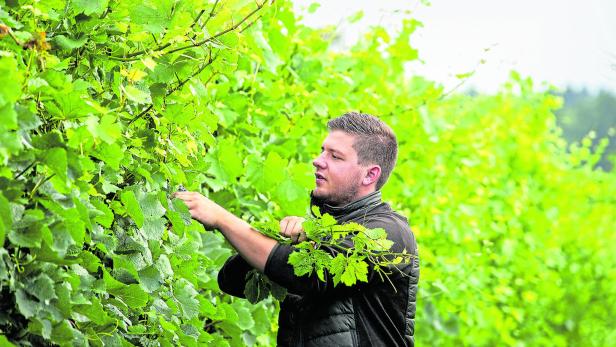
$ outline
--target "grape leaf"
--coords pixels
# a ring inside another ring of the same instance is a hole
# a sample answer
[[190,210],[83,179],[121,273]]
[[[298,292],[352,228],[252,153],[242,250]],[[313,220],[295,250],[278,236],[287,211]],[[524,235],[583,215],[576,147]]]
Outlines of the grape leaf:
[[125,207],[127,212],[132,219],[139,228],[143,227],[144,221],[144,215],[135,195],[133,191],[127,190],[121,194],[121,200]]
[[103,11],[107,8],[109,0],[73,0],[72,4],[74,5],[78,13],[82,12],[86,15],[99,15],[103,13]]

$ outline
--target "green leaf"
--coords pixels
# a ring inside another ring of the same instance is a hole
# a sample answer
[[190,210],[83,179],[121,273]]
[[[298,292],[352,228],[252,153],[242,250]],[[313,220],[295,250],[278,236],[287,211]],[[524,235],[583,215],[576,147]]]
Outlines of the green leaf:
[[143,228],[140,228],[147,240],[160,240],[163,236],[166,230],[166,220],[162,218],[157,218],[149,217],[144,220]]
[[50,237],[54,242],[50,245],[52,251],[56,252],[59,257],[63,258],[66,254],[70,246],[74,245],[75,242],[69,230],[64,223],[57,223],[50,229],[45,226],[41,229],[43,239],[47,241]]
[[18,289],[15,293],[16,303],[20,313],[26,318],[29,318],[37,315],[41,307],[38,303],[34,301],[29,298],[25,291]]
[[314,13],[321,5],[320,3],[316,2],[312,3],[311,3],[307,9],[308,13]]
[[313,258],[309,256],[308,251],[304,250],[292,252],[289,256],[288,263],[293,266],[295,275],[297,276],[301,276],[312,273],[313,269],[314,262]]
[[95,152],[92,153],[93,156],[105,162],[111,168],[115,170],[119,170],[120,166],[124,158],[124,152],[122,148],[116,143],[109,144],[105,143],[101,143],[97,148]]
[[28,330],[38,335],[42,336],[46,339],[50,339],[52,330],[52,323],[47,319],[40,319],[37,317],[33,317],[33,318],[28,325]]
[[[354,277],[358,281],[367,282],[368,266],[367,262],[362,259],[358,258],[350,258],[353,260],[349,262],[350,266],[349,269],[352,268]],[[351,285],[356,284],[354,280],[352,284],[349,280],[347,285]],[[345,281],[343,273],[343,278],[340,279],[344,282]]]
[[364,16],[364,12],[361,10],[348,17],[348,21],[351,23],[353,23],[357,22],[363,18]]
[[73,307],[74,311],[83,315],[90,319],[93,322],[98,325],[104,325],[109,323],[110,318],[105,310],[104,310],[100,300],[96,297],[90,297],[90,304],[76,305]]
[[116,117],[110,114],[105,114],[100,119],[96,117],[90,117],[87,122],[90,133],[105,142],[109,144],[113,143],[122,136],[122,129],[121,125],[117,121]]
[[171,277],[175,274],[171,266],[170,262],[168,258],[165,254],[162,254],[156,262],[155,266],[161,275],[162,278],[166,278]]
[[333,281],[335,286],[340,282],[342,274],[343,274],[346,268],[347,263],[347,259],[346,258],[343,254],[340,253],[336,255],[336,256],[330,263],[328,268],[333,277]]
[[139,89],[131,85],[127,85],[124,89],[126,97],[130,100],[138,104],[142,104],[151,103],[152,101],[150,94],[150,93]]
[[16,347],[16,345],[15,345],[8,340],[5,335],[0,335],[0,344],[1,346],[10,347]]
[[38,116],[34,113],[28,108],[20,105],[14,106],[18,116],[18,124],[20,130],[31,130],[35,129],[41,125],[42,123]]
[[128,285],[124,285],[117,288],[111,289],[108,288],[109,293],[110,293],[121,299],[124,303],[130,307],[135,308],[140,308],[145,306],[149,300],[149,296],[144,290],[140,288],[139,284],[132,284]]
[[135,195],[133,191],[128,190],[121,193],[121,200],[126,209],[127,213],[133,220],[140,229],[144,225],[144,215]]
[[54,97],[55,105],[51,103],[47,103],[48,107],[49,113],[59,118],[70,120],[77,119],[91,114],[98,111],[93,105],[93,103],[89,96],[85,91],[79,90],[70,91],[60,92]]
[[464,73],[456,74],[455,77],[459,79],[466,79],[470,77],[474,74],[475,71],[472,71]]
[[283,287],[274,282],[270,281],[271,287],[271,293],[273,297],[277,300],[282,301],[284,300],[287,294],[287,290]]
[[231,305],[225,302],[221,303],[217,306],[218,310],[222,313],[223,319],[223,320],[228,321],[233,323],[238,322],[239,318],[237,313]]
[[170,19],[167,13],[171,13],[165,11],[161,9],[156,9],[140,4],[132,9],[131,17],[131,21],[137,24],[141,24],[148,31],[154,34],[162,33],[167,25],[169,24]]
[[191,283],[186,280],[180,279],[174,286],[174,296],[178,303],[181,309],[182,315],[185,319],[190,319],[194,318],[198,316],[200,310],[200,306],[199,301],[195,298],[198,294]]
[[218,143],[217,148],[217,153],[218,163],[221,167],[225,174],[228,180],[233,180],[243,174],[244,170],[242,159],[238,150],[237,144],[229,140],[223,140]]
[[247,273],[246,278],[246,283],[244,291],[244,294],[246,298],[250,303],[254,304],[262,300],[263,300],[269,296],[269,289],[266,282],[263,278],[263,275],[256,270],[253,269]]
[[12,229],[12,213],[9,204],[9,202],[0,191],[0,246],[4,244],[4,240],[5,238],[6,232]]
[[87,41],[88,38],[85,36],[78,39],[72,39],[67,37],[63,35],[58,35],[54,37],[54,42],[59,46],[64,49],[71,50],[82,47]]
[[77,12],[79,13],[83,12],[86,15],[99,15],[104,12],[108,5],[108,0],[73,0],[72,4],[75,6]]
[[91,273],[96,273],[98,270],[102,265],[101,260],[96,256],[90,252],[85,250],[80,253],[79,257],[81,261],[80,264],[84,267]]
[[159,195],[156,193],[139,193],[137,199],[143,213],[144,219],[143,225],[140,229],[147,240],[158,240],[162,238],[166,230],[167,221],[163,217],[166,211],[159,199]]
[[248,181],[263,192],[268,191],[272,191],[274,187],[278,186],[281,181],[285,178],[288,164],[287,160],[284,160],[277,152],[269,152],[264,162],[260,156],[250,156],[247,161],[247,171],[246,173]]
[[54,287],[54,283],[52,279],[48,275],[44,274],[39,274],[35,279],[31,280],[27,288],[28,293],[36,297],[39,301],[44,302],[56,298]]
[[64,148],[55,147],[48,150],[45,156],[45,163],[61,180],[66,181],[67,177],[68,163],[66,151]]
[[159,270],[154,266],[148,266],[138,272],[139,277],[139,281],[141,285],[144,290],[150,293],[160,288],[162,281]]
[[239,319],[237,320],[236,324],[240,329],[245,330],[249,330],[254,327],[255,322],[252,317],[249,309],[244,302],[240,301],[235,301],[230,305],[232,305],[237,314]]
[[[12,57],[8,57],[3,55],[4,56],[0,56],[0,76],[3,76],[3,83],[0,84],[0,108],[9,105],[12,109],[12,104],[18,100],[21,94],[21,85],[23,77],[17,66],[16,60]],[[3,122],[9,121],[9,129],[11,124],[17,125],[15,115],[16,114],[12,113],[11,119],[3,119]],[[7,117],[4,114],[3,117]]]
[[186,205],[182,200],[178,199],[172,199],[170,209],[166,210],[166,215],[169,220],[172,224],[174,233],[178,235],[183,235],[186,229],[186,227],[192,223],[192,218],[188,209]]
[[69,345],[74,345],[75,331],[66,320],[65,320],[53,326],[51,338],[55,343],[66,346]]
[[34,225],[26,228],[10,230],[8,234],[9,240],[14,244],[18,246],[25,247],[40,247],[42,238],[41,227],[40,225]]
[[321,226],[323,227],[327,227],[332,226],[337,224],[337,223],[334,217],[327,213],[325,213],[321,218]]
[[99,199],[91,199],[91,203],[96,209],[96,213],[97,215],[94,220],[101,225],[106,228],[110,228],[112,223],[113,223],[114,217],[113,211],[102,201]]
[[255,323],[251,331],[256,336],[268,334],[271,328],[270,325],[270,320],[269,314],[263,306],[260,305],[254,308],[251,315]]
[[145,218],[159,218],[164,216],[166,210],[162,205],[158,197],[158,193],[143,193],[138,196],[138,201],[142,211]]

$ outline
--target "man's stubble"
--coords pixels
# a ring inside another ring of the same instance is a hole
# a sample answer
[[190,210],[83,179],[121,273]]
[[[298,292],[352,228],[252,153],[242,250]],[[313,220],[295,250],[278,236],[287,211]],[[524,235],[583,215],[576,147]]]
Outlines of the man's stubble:
[[356,200],[359,189],[359,185],[360,177],[354,177],[346,181],[350,183],[349,184],[339,188],[332,192],[328,194],[322,195],[316,195],[314,189],[311,193],[312,203],[318,206],[322,206],[326,204],[332,206],[340,207],[345,205]]

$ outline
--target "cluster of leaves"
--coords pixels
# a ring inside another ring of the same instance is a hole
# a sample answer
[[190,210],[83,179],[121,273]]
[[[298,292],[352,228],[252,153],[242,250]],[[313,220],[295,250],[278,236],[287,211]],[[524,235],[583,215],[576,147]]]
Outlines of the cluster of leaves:
[[560,93],[564,100],[563,107],[556,112],[558,124],[563,129],[563,137],[575,147],[579,147],[579,143],[593,142],[591,146],[584,146],[597,153],[602,153],[601,159],[595,164],[607,171],[613,170],[616,157],[616,105],[616,97],[612,92],[605,90],[600,91],[595,94],[587,91],[568,88]]
[[[203,157],[231,111],[211,97],[205,86],[217,75],[233,71],[239,52],[234,51],[240,31],[247,29],[266,4],[260,3],[189,1],[74,1],[0,1],[1,40],[0,45],[0,75],[4,76],[0,91],[0,266],[0,331],[3,340],[22,345],[39,345],[50,342],[61,345],[216,345],[271,344],[273,307],[270,303],[251,305],[221,295],[216,282],[217,270],[232,252],[219,234],[205,233],[201,225],[192,221],[185,206],[167,198],[180,182],[196,190],[203,181],[205,161],[191,162],[192,158]],[[233,160],[209,162],[222,171],[212,176],[212,183],[229,180],[238,163],[231,144],[215,147],[219,156],[229,155]]]
[[[395,265],[410,261],[412,255],[405,252],[400,253],[390,252],[393,242],[387,238],[387,232],[381,228],[369,229],[357,223],[352,222],[339,225],[332,216],[326,213],[322,215],[317,206],[312,206],[313,215],[302,223],[306,239],[298,243],[280,234],[279,222],[275,220],[270,222],[255,223],[256,228],[262,233],[282,244],[293,244],[296,251],[291,254],[288,261],[293,266],[295,275],[300,276],[310,275],[314,272],[320,281],[325,281],[325,271],[331,276],[335,287],[340,283],[351,287],[359,281],[367,283],[369,267],[379,275],[381,280],[386,281],[392,270],[396,270]],[[270,292],[276,300],[282,300],[286,294],[286,290],[255,270],[247,274],[247,284],[244,292],[247,298],[252,304],[269,297]],[[332,255],[332,250],[336,252],[335,256]]]
[[288,1],[269,4],[246,1],[164,0],[130,1],[106,0],[0,0],[0,202],[0,343],[79,345],[272,345],[276,327],[276,302],[265,300],[254,305],[222,295],[216,285],[217,270],[232,252],[219,234],[208,232],[187,218],[184,208],[168,200],[168,194],[182,183],[189,190],[198,190],[251,222],[306,213],[313,181],[311,160],[318,152],[328,118],[353,109],[381,116],[398,134],[400,159],[382,194],[400,212],[409,216],[420,246],[422,265],[416,329],[417,344],[460,345],[608,345],[615,337],[616,270],[614,225],[616,186],[614,174],[591,169],[601,156],[584,143],[569,150],[558,134],[553,112],[561,102],[548,91],[537,90],[531,80],[515,75],[496,95],[460,96],[412,73],[412,62],[419,58],[409,39],[420,23],[409,18],[395,37],[379,26],[372,29],[349,51],[332,50],[337,28],[313,29],[303,26]]

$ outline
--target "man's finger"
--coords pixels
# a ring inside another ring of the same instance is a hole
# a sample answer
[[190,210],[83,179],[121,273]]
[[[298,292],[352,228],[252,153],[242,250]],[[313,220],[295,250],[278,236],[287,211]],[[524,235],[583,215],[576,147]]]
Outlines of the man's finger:
[[198,206],[197,205],[196,201],[192,200],[189,200],[185,201],[185,203],[189,210],[193,210],[193,209]]
[[279,224],[280,224],[280,234],[284,236],[288,236],[286,234],[286,228],[288,224],[288,217],[287,219],[286,217],[282,219]]
[[173,197],[178,198],[182,198],[187,197],[189,192],[184,192],[178,191],[174,193],[173,192]]
[[[289,224],[290,227],[288,228],[289,230],[289,234],[296,234],[297,232],[297,219],[293,219]],[[300,226],[301,228],[301,225]]]

